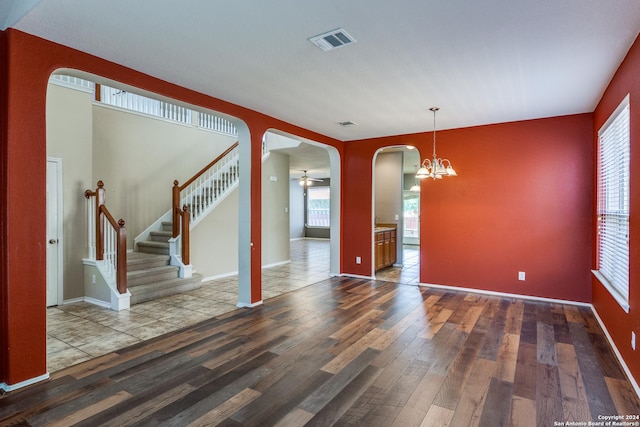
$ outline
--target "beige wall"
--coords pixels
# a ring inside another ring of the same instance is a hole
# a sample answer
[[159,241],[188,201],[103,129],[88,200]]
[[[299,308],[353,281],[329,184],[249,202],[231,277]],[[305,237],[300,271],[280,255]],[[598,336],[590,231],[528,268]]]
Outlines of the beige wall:
[[[85,296],[82,258],[87,256],[84,190],[95,189],[98,179],[105,182],[107,206],[115,217],[125,219],[128,237],[128,249],[133,249],[133,239],[169,209],[173,179],[183,182],[235,142],[234,138],[133,113],[93,104],[91,93],[50,84],[47,105],[47,134],[48,156],[63,158],[64,224],[64,300]],[[232,274],[238,271],[238,191],[235,190],[208,216],[192,230],[191,260],[195,270],[206,278]],[[273,264],[289,260],[289,215],[285,210],[289,205],[288,156],[273,152],[263,166],[264,187],[263,192],[263,264]],[[277,182],[270,181],[270,176],[277,176]]]
[[[270,265],[284,262],[290,260],[289,217],[289,156],[278,152],[272,152],[262,166],[262,265]],[[274,182],[271,177],[276,178]]]
[[82,259],[87,256],[85,205],[84,190],[96,187],[92,177],[92,94],[51,84],[48,86],[46,115],[47,135],[47,156],[62,158],[63,198],[63,298],[67,300],[84,296]]
[[395,223],[399,225],[400,221],[395,219],[395,215],[402,216],[403,164],[403,152],[392,152],[390,153],[380,153],[376,158],[374,171],[375,185],[375,215],[380,223]]
[[238,229],[239,225],[238,214],[239,192],[236,188],[205,218],[195,226],[191,233],[191,262],[196,272],[201,274],[206,278],[212,278],[236,273],[238,269]]
[[93,139],[94,143],[93,168],[93,180],[101,180],[105,183],[107,206],[116,219],[125,218],[128,237],[128,248],[133,250],[133,239],[171,208],[171,188],[175,178],[181,183],[188,179],[232,144],[237,139],[191,127],[102,106],[95,104],[93,112]]

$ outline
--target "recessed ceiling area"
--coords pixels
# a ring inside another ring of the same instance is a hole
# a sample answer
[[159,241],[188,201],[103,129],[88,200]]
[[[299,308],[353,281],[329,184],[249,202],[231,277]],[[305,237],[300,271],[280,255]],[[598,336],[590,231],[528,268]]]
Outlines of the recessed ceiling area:
[[[321,6],[292,0],[196,1],[119,0],[0,0],[0,21],[9,26],[106,59],[190,89],[228,101],[343,141],[427,131],[431,129],[430,105],[441,106],[437,128],[444,129],[591,112],[640,29],[640,8],[637,0],[542,0],[532,1],[488,0],[476,2],[422,0],[374,1],[366,0],[324,1]],[[342,27],[358,42],[326,52],[318,49],[309,38]],[[345,119],[359,124],[355,126],[339,126]]]

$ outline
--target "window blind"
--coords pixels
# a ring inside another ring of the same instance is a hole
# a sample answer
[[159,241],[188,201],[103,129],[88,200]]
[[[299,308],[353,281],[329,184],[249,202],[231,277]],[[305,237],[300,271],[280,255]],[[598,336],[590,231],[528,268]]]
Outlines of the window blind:
[[612,115],[599,132],[598,161],[598,271],[606,280],[612,292],[617,299],[621,298],[624,305],[628,305],[629,283],[629,182],[630,142],[629,105],[628,96]]

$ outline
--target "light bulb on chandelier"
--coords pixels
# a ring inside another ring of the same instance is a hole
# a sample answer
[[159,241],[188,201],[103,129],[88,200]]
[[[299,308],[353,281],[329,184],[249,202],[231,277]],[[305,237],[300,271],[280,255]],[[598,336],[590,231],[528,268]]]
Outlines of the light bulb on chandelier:
[[436,119],[435,121],[436,112],[440,109],[437,107],[433,107],[429,109],[433,112],[434,119],[433,132],[433,159],[426,158],[423,160],[421,165],[416,174],[416,178],[421,179],[425,178],[440,179],[444,176],[457,176],[457,174],[453,168],[451,162],[447,159],[438,158],[436,154]]

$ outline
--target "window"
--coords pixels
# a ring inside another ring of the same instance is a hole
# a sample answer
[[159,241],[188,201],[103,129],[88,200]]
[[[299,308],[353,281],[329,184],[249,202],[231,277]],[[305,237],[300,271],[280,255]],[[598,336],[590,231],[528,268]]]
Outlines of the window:
[[601,129],[598,134],[598,174],[597,215],[598,237],[597,270],[595,274],[603,284],[627,312],[628,310],[629,278],[629,193],[630,134],[629,113],[629,97],[627,96]]
[[318,187],[307,187],[307,227],[330,227],[330,186],[320,186]]

